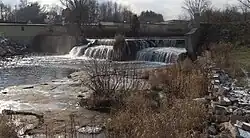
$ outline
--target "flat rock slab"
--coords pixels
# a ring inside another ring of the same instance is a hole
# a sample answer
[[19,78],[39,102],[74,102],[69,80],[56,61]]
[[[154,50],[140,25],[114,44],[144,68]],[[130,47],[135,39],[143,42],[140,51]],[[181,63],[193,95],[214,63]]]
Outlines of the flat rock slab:
[[[78,95],[87,95],[84,93],[91,93],[86,87],[81,87],[78,82],[74,81],[70,79],[64,79],[62,80],[57,80],[50,82],[46,82],[46,84],[25,85],[19,86],[15,86],[9,87],[1,91],[0,102],[0,110],[9,109],[16,111],[28,112],[29,111],[35,113],[42,113],[44,116],[44,123],[37,129],[31,132],[37,134],[45,134],[46,129],[48,133],[64,133],[65,131],[70,132],[71,128],[70,124],[74,123],[74,126],[88,126],[91,123],[97,126],[103,124],[105,119],[108,118],[106,114],[88,110],[80,107],[78,103],[79,101]],[[27,125],[33,124],[37,122],[35,119],[30,120],[28,116],[28,118],[18,115],[21,118],[25,118],[21,123],[30,122]],[[99,131],[99,129],[93,129],[93,133]],[[87,127],[84,131],[87,130],[91,130]],[[34,136],[39,138],[40,136]]]

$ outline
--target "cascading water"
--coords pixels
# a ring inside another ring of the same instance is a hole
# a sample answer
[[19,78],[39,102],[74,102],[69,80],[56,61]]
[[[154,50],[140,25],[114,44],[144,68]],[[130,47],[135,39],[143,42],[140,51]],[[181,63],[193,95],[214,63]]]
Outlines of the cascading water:
[[[131,56],[134,61],[137,55],[137,60],[165,62],[172,62],[173,58],[174,60],[177,54],[178,56],[178,50],[172,50],[175,49],[170,47],[175,47],[184,48],[185,44],[185,40],[183,39],[145,39],[147,40],[141,39],[126,39],[126,45],[130,52],[130,58]],[[68,54],[72,57],[77,57],[84,56],[89,58],[104,59],[112,59],[113,51],[113,46],[116,40],[112,39],[88,39],[89,43],[87,45],[79,46],[74,47]]]
[[183,48],[163,47],[165,48],[147,48],[142,50],[137,53],[137,60],[141,61],[145,61],[160,62],[171,63],[175,63],[177,61],[178,57],[178,55],[184,52],[186,52],[187,51]]
[[85,50],[92,45],[95,45],[97,42],[97,40],[92,39],[88,39],[90,40],[86,40],[90,42],[86,45],[78,46],[73,47],[69,53],[68,55],[71,57],[79,57],[83,55],[84,55]]
[[85,50],[87,49],[88,45],[83,45],[85,46],[77,46],[73,47],[71,51],[69,52],[69,56],[74,57],[78,57],[83,55]]
[[112,58],[113,50],[113,46],[101,45],[100,46],[88,47],[90,48],[86,49],[86,52],[85,50],[84,56],[91,58],[100,59],[110,59]]

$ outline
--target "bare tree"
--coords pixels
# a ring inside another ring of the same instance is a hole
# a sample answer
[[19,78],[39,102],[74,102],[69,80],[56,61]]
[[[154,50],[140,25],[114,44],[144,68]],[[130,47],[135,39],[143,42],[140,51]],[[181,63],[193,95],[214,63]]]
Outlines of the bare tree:
[[87,0],[60,0],[62,5],[68,8],[69,10],[69,15],[65,18],[69,21],[66,22],[75,23],[76,23],[79,31],[76,35],[78,41],[81,41],[81,38],[78,37],[84,35],[84,25],[87,21],[88,22],[89,15],[88,12],[89,6],[88,8],[89,1]]
[[245,22],[247,19],[250,6],[250,0],[243,0],[245,1],[241,0],[237,0],[240,2],[239,8],[241,9],[243,16]]
[[193,18],[195,13],[200,13],[200,14],[206,11],[211,5],[211,1],[209,0],[184,0],[184,5],[181,7],[188,12],[191,17],[192,18]]
[[248,8],[250,8],[250,0],[238,0],[241,4]]
[[240,21],[241,19],[241,14],[238,10],[238,7],[233,5],[231,6],[232,5],[227,5],[227,6],[222,12],[222,16],[224,21],[227,22]]
[[247,7],[244,5],[240,5],[239,8],[241,9],[243,16],[245,22],[247,20],[248,12],[248,7]]
[[19,8],[24,8],[28,6],[28,1],[26,0],[20,0]]
[[84,24],[85,22],[88,18],[88,2],[89,4],[88,0],[60,0],[62,5],[65,6],[71,10],[70,17],[70,19],[69,19],[71,22],[75,22],[79,24],[80,26],[80,24]]
[[99,11],[100,19],[101,21],[112,22],[122,22],[127,21],[125,22],[130,22],[130,18],[132,17],[133,13],[127,8],[129,7],[125,7],[125,6],[118,3],[116,2],[109,1],[105,2],[102,2],[99,7]]
[[46,19],[45,19],[46,21],[44,22],[51,24],[61,23],[62,19],[62,14],[61,16],[62,12],[62,9],[63,11],[62,7],[61,7],[57,5],[53,4],[54,5],[43,5],[44,10],[45,8],[46,15]]
[[93,106],[106,106],[108,105],[103,105],[104,103],[103,102],[107,103],[107,101],[111,102],[120,103],[124,102],[124,99],[134,92],[140,90],[146,89],[149,88],[149,84],[141,79],[140,80],[141,74],[141,73],[133,63],[123,64],[118,63],[118,62],[107,61],[90,60],[86,60],[83,67],[85,72],[81,80],[83,86],[87,87],[88,89],[92,90],[91,99],[92,99],[94,104]]
[[128,7],[123,7],[122,12],[123,21],[130,22],[131,22],[132,16],[134,15],[132,11],[131,13],[131,9],[130,11]]

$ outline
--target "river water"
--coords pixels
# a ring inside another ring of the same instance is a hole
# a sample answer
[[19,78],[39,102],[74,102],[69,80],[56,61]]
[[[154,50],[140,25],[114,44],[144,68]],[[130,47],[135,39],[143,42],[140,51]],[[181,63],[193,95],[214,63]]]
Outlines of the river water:
[[[89,63],[92,59],[83,56],[81,57],[74,57],[70,55],[55,55],[53,56],[35,56],[15,57],[6,59],[0,61],[0,112],[5,109],[9,109],[17,111],[24,111],[44,113],[46,127],[50,126],[52,128],[56,127],[60,130],[70,130],[66,124],[69,124],[69,116],[73,113],[77,116],[75,120],[79,126],[85,126],[93,117],[98,119],[97,124],[101,124],[104,116],[97,112],[87,110],[79,107],[79,101],[78,96],[88,92],[86,88],[81,86],[78,81],[74,81],[67,77],[72,73],[77,71],[84,70],[85,64]],[[129,64],[133,64],[134,67],[139,68],[157,67],[166,65],[165,63],[138,61],[134,61],[132,62],[118,62],[122,69]],[[40,130],[43,135],[46,130],[43,125]],[[100,62],[108,62],[105,60],[97,60]],[[33,136],[36,137],[43,138],[42,136]],[[59,120],[65,120],[62,122]],[[84,137],[88,137],[86,134]],[[92,138],[92,135],[88,136]],[[65,126],[65,128],[60,126]]]
[[[139,60],[124,62],[116,62],[108,60],[109,54],[112,49],[108,46],[98,46],[95,48],[91,48],[87,51],[84,46],[82,47],[76,47],[66,55],[49,55],[35,56],[29,55],[22,57],[13,57],[0,60],[0,112],[5,109],[9,109],[17,111],[41,112],[45,114],[45,120],[46,128],[51,125],[51,129],[56,128],[58,129],[54,131],[72,129],[67,127],[69,123],[69,117],[73,112],[77,117],[75,121],[78,122],[78,126],[85,126],[93,117],[100,125],[103,121],[103,113],[102,115],[98,112],[89,111],[79,107],[79,99],[77,99],[79,95],[88,94],[89,90],[85,87],[82,87],[80,82],[67,77],[74,72],[84,70],[86,65],[91,63],[89,61],[97,60],[100,63],[105,63],[110,62],[114,63],[122,69],[131,66],[138,69],[149,68],[155,68],[165,66],[170,63],[165,62],[175,62],[179,53],[184,52],[184,50],[178,50],[177,53],[172,51],[174,48],[162,48],[152,51],[149,47],[149,52],[146,51],[138,52]],[[40,130],[42,134],[44,134],[45,124]],[[100,57],[102,59],[92,59]],[[54,124],[58,124],[55,127]],[[60,126],[65,126],[65,128]]]
[[[41,110],[46,110],[47,106],[51,109],[64,109],[69,106],[69,103],[73,105],[70,100],[75,101],[76,97],[84,90],[79,90],[78,87],[74,88],[70,87],[66,87],[67,85],[71,86],[76,83],[66,77],[72,73],[83,69],[84,65],[88,61],[93,59],[85,57],[73,57],[69,55],[60,55],[56,56],[36,56],[16,57],[5,60],[0,61],[0,105],[0,109],[4,109],[27,110],[34,110],[32,109]],[[132,64],[138,68],[156,67],[165,65],[165,63],[151,62],[137,61],[132,62],[120,62],[120,66],[121,65],[127,66],[127,64]],[[51,85],[42,85],[45,83],[49,83]],[[100,60],[98,61],[107,62],[104,60]],[[70,91],[77,91],[74,93]]]

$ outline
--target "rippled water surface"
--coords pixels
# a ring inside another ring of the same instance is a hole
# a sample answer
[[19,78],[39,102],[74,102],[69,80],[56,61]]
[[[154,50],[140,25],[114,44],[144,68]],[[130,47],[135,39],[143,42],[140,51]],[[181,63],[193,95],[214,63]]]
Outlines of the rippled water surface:
[[[28,107],[31,109],[38,109],[37,106],[40,109],[48,107],[48,106],[55,109],[64,109],[70,106],[74,106],[75,103],[69,103],[75,100],[78,94],[82,93],[82,90],[75,89],[68,87],[75,83],[66,78],[67,76],[72,73],[79,70],[84,70],[84,65],[91,63],[92,59],[84,57],[73,57],[69,55],[63,55],[61,56],[36,56],[16,57],[3,60],[0,61],[0,94],[2,95],[0,98],[0,106],[4,107],[8,107],[10,105],[16,105],[16,107],[11,106],[14,109],[29,109],[23,107]],[[164,63],[148,62],[141,61],[125,62],[117,62],[102,60],[97,61],[101,63],[110,62],[115,63],[121,68],[129,67],[128,65],[132,66],[136,68],[143,68],[164,66]],[[24,89],[23,87],[19,87],[19,85],[31,85],[33,89]],[[43,86],[42,83],[52,82],[52,80],[58,80],[58,82],[54,82],[48,86]],[[20,104],[15,103],[21,103],[25,105],[21,107]],[[68,85],[64,85],[65,82]]]
[[[60,79],[65,77],[73,72],[78,70],[83,69],[85,64],[89,64],[92,59],[91,59],[84,57],[72,57],[68,55],[63,55],[65,56],[33,56],[21,58],[20,57],[10,58],[9,59],[0,61],[0,89],[2,89],[9,86],[27,84],[41,83],[55,79]],[[131,62],[117,62],[120,67],[123,68],[127,66],[127,65],[131,65],[136,68],[141,68],[156,67],[165,65],[164,63],[150,62],[138,61],[135,61]],[[106,62],[108,61],[103,60],[99,60],[99,62]]]

